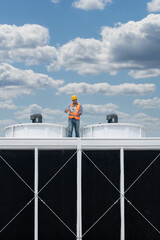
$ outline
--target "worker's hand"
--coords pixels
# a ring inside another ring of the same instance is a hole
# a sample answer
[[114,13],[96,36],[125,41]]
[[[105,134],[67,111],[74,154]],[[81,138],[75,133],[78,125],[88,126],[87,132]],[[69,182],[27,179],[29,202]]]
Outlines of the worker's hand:
[[70,108],[69,108],[65,110],[66,113],[70,111]]
[[80,115],[83,114],[79,111],[80,112],[76,112]]

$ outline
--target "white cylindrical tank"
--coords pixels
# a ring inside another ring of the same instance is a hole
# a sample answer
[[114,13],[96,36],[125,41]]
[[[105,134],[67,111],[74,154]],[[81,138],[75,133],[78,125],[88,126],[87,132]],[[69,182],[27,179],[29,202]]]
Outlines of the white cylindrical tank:
[[67,127],[57,124],[38,123],[23,123],[25,124],[21,124],[11,125],[4,128],[5,133],[5,137],[24,138],[59,138],[66,137],[67,135]]
[[82,128],[82,136],[88,138],[86,137],[97,138],[138,138],[145,137],[145,129],[143,126],[134,124],[122,123],[108,123],[104,124],[100,124],[90,125]]

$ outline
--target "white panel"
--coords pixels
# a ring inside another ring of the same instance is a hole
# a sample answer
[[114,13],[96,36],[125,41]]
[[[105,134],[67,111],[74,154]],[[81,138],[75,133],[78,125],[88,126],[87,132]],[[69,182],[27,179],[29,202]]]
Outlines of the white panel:
[[90,125],[83,128],[82,129],[83,138],[84,137],[103,138],[137,138],[144,137],[145,135],[145,128],[142,126],[134,124],[120,123],[108,123],[106,124],[102,124]]
[[64,126],[56,124],[35,123],[29,123],[31,124],[21,124],[13,125],[9,126],[4,129],[5,133],[5,137],[25,138],[48,138],[53,137],[57,138],[66,137],[67,135],[67,128]]

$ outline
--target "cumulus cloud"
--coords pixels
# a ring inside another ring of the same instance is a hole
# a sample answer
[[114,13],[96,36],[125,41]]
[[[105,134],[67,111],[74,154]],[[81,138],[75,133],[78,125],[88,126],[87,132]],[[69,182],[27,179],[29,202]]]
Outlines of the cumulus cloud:
[[28,89],[25,87],[17,86],[19,87],[15,86],[3,86],[5,87],[1,87],[0,90],[0,99],[5,100],[10,100],[16,98],[20,96],[26,95],[30,95],[34,93],[33,92],[32,89]]
[[147,3],[148,11],[151,12],[160,12],[160,0],[152,0],[152,1]]
[[148,132],[151,131],[156,131],[157,133],[160,132],[160,118],[154,117],[144,113],[137,113],[139,114],[135,114],[133,117],[134,121],[138,123],[138,124],[142,124],[146,129]]
[[57,109],[43,108],[40,106],[36,104],[33,104],[27,107],[26,106],[24,107],[20,107],[23,108],[19,111],[15,112],[15,114],[16,118],[20,120],[24,119],[28,119],[31,117],[29,116],[36,113],[41,114],[42,114],[43,119],[48,120],[49,120],[49,121],[54,119],[54,116],[60,115],[58,116],[64,115],[64,111],[59,110]]
[[111,0],[76,0],[72,5],[76,8],[82,9],[85,10],[98,9],[103,10],[105,7],[107,3],[111,3],[113,1]]
[[17,108],[17,106],[12,103],[13,102],[9,100],[7,101],[0,101],[0,109],[7,109],[12,110]]
[[31,88],[39,88],[39,89],[47,87],[51,87],[55,88],[62,84],[63,84],[63,80],[55,80],[47,75],[33,72],[32,70],[22,70],[14,67],[6,63],[2,63],[1,65],[0,63],[0,85],[1,87],[8,86],[25,86]]
[[27,107],[19,107],[22,109],[14,113],[17,119],[21,120],[24,119],[29,119],[31,114],[33,114],[37,113],[42,114],[42,107],[40,107],[40,106],[36,104],[33,104]]
[[[130,21],[124,24],[120,23],[117,24],[113,27],[103,27],[101,31],[101,39],[97,40],[93,38],[88,39],[78,38],[68,42],[58,49],[57,58],[57,66],[63,67],[67,70],[72,70],[77,72],[80,74],[98,74],[102,72],[108,72],[114,74],[121,69],[132,69],[138,70],[155,69],[159,69],[160,59],[160,14],[150,14],[145,18],[140,21]],[[51,65],[50,71],[52,67]]]
[[0,49],[6,49],[17,48],[19,45],[19,48],[30,48],[30,47],[34,48],[37,46],[43,46],[47,44],[49,40],[49,34],[47,29],[39,25],[33,24],[34,25],[26,24],[23,26],[10,25],[4,24],[5,25],[0,25],[0,40],[1,38],[0,45]]
[[[42,63],[48,65],[48,70],[51,71],[60,70],[61,67],[67,70],[75,71],[82,75],[93,74],[99,74],[103,72],[107,72],[111,74],[116,74],[118,70],[124,69],[133,70],[129,73],[132,78],[154,76],[159,76],[160,52],[160,14],[151,14],[140,21],[130,21],[124,24],[120,23],[117,24],[113,27],[104,26],[101,30],[101,38],[99,39],[90,38],[86,39],[78,37],[57,48],[53,46],[49,46],[49,34],[48,29],[42,26],[34,24],[27,24],[23,26],[7,25],[0,25],[0,58],[2,62],[22,62],[29,65],[33,65]],[[106,1],[97,1],[102,3],[106,3]],[[85,3],[89,3],[89,1],[85,1]]]
[[151,14],[145,18],[140,21],[135,22],[130,20],[128,23],[124,24],[119,23],[118,25],[113,28],[108,27],[104,27],[101,33],[103,41],[109,45],[110,47],[112,55],[112,58],[120,64],[120,60],[122,63],[122,65],[118,65],[122,67],[124,63],[127,67],[131,67],[131,66],[139,68],[145,68],[149,66],[151,69],[152,63],[154,68],[158,68],[160,47],[159,48],[160,30],[160,15]]
[[69,95],[73,93],[73,92],[77,94],[103,94],[108,96],[117,95],[141,95],[152,94],[155,90],[155,85],[153,84],[142,84],[126,83],[118,85],[111,85],[107,83],[100,83],[92,84],[88,84],[84,82],[80,82],[82,83],[71,83],[64,86],[58,88],[57,96],[58,95],[69,94]]
[[138,70],[140,71],[131,70],[129,73],[130,76],[135,79],[140,79],[145,78],[156,77],[160,76],[160,69],[148,69],[144,70]]
[[1,61],[20,62],[24,62],[27,64],[50,63],[55,56],[56,58],[57,51],[55,47],[49,46],[48,47],[49,39],[49,34],[48,29],[42,26],[34,24],[26,24],[22,26],[11,25],[3,24],[5,25],[0,25],[0,57]]
[[33,72],[32,70],[22,70],[14,67],[6,63],[2,63],[1,65],[0,63],[0,99],[11,99],[16,98],[23,95],[29,95],[33,94],[34,89],[43,89],[48,87],[55,88],[56,88],[65,82],[62,80],[56,80],[52,78],[47,75]]
[[102,115],[106,115],[106,113],[109,113],[117,111],[118,107],[116,104],[109,103],[107,104],[101,105],[85,104],[83,106],[83,110],[84,114],[91,115],[95,115],[97,118],[97,114]]
[[[38,46],[35,48],[27,48],[29,49],[24,48],[16,49],[12,49],[8,51],[7,52],[8,55],[5,55],[5,57],[3,59],[9,62],[23,62],[27,64],[25,65],[36,65],[44,63],[44,64],[51,63],[52,63],[54,58],[56,55],[56,49],[53,47],[49,46],[45,46],[41,47],[42,46]],[[0,54],[1,56],[1,52],[0,50]]]
[[[71,41],[68,43],[64,45],[59,49],[59,53],[57,57],[57,61],[60,67],[61,66],[62,66],[66,68],[66,70],[72,70],[77,72],[80,74],[97,74],[103,71],[102,69],[104,68],[104,71],[110,70],[112,68],[109,66],[107,66],[108,61],[106,57],[106,52],[107,50],[109,53],[109,49],[106,49],[108,50],[103,49],[102,42],[98,40],[91,38],[93,39],[87,39],[75,38],[77,39]],[[105,52],[102,51],[104,50],[106,51]],[[105,56],[105,60],[104,62],[104,58]]]
[[26,24],[22,26],[9,25],[3,24],[5,25],[0,25],[0,58],[2,62],[10,62],[8,63],[15,62],[22,62],[28,65],[32,65],[52,63],[53,59],[57,56],[57,52],[56,48],[52,46],[48,46],[49,40],[49,34],[48,29],[39,25],[33,24]]
[[152,99],[138,99],[134,100],[133,104],[136,105],[140,106],[139,107],[147,109],[160,108],[160,98],[155,97]]

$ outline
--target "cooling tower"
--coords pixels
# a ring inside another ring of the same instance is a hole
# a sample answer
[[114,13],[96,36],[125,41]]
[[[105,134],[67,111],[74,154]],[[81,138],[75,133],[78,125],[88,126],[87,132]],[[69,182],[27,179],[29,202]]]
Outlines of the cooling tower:
[[160,138],[154,138],[144,137],[145,129],[141,126],[137,125],[113,123],[111,124],[92,125],[88,126],[83,129],[83,137],[79,138],[67,138],[66,135],[67,128],[57,125],[37,123],[27,124],[8,126],[5,130],[6,137],[0,139],[0,176],[1,180],[0,195],[0,211],[1,215],[0,228],[0,239],[3,240],[74,240],[145,240],[156,240],[160,239],[160,209],[159,205],[160,199]]

